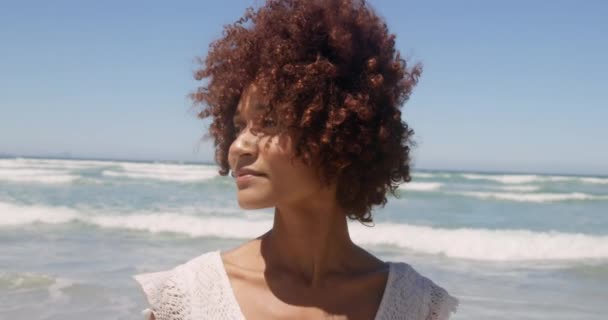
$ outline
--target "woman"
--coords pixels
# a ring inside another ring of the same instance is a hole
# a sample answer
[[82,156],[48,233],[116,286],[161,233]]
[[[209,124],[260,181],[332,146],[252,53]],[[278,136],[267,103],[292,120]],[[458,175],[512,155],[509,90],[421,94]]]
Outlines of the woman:
[[136,275],[135,279],[141,284],[150,304],[144,312],[146,319],[355,319],[447,319],[459,302],[443,289],[402,262],[384,262],[350,241],[346,218],[366,223],[372,222],[371,207],[385,204],[387,191],[394,194],[399,182],[410,182],[410,148],[413,132],[401,118],[400,106],[406,101],[421,72],[420,66],[408,67],[394,47],[395,36],[388,33],[386,25],[363,1],[271,0],[257,10],[249,9],[243,18],[226,28],[222,38],[213,43],[196,78],[207,82],[192,95],[195,102],[204,105],[200,118],[213,117],[209,132],[215,141],[216,160],[223,176],[231,172],[236,181],[238,203],[243,209],[274,208],[274,224],[268,232],[232,250],[208,252],[170,270]]

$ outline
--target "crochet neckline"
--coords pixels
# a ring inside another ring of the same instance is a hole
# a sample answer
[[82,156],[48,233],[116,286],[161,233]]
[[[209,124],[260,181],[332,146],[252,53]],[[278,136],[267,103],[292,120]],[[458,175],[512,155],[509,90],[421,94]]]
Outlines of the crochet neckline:
[[[240,318],[245,319],[244,314],[237,300],[228,276],[224,263],[222,259],[220,250],[211,251],[215,257],[216,262],[222,278],[223,286],[228,289],[228,297],[231,301],[230,305],[234,306],[235,310],[233,311],[238,314]],[[386,283],[381,300],[375,315],[373,319],[381,319],[384,312],[385,306],[388,302],[387,301],[389,298],[395,271],[394,270],[394,264],[388,260],[389,269]]]

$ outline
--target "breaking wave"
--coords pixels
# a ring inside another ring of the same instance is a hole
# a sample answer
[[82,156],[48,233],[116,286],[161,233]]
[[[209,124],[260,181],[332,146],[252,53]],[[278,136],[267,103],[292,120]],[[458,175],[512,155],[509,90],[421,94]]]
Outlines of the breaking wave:
[[[359,243],[373,245],[392,245],[417,252],[428,254],[442,255],[453,258],[495,261],[552,260],[608,259],[608,236],[554,232],[538,232],[526,230],[495,230],[476,228],[466,228],[452,229],[396,223],[379,223],[371,229],[356,223],[351,223],[350,230],[353,240]],[[271,219],[252,219],[232,217],[205,217],[175,213],[156,213],[117,215],[105,214],[86,216],[73,209],[62,207],[28,206],[0,203],[0,227],[24,225],[38,222],[58,224],[76,221],[102,228],[121,229],[154,233],[168,232],[188,235],[194,237],[213,237],[237,239],[249,239],[259,236],[268,230],[272,224]],[[21,214],[5,214],[18,210]]]
[[492,199],[522,202],[528,202],[539,203],[563,201],[582,200],[608,200],[608,195],[595,195],[578,192],[568,193],[520,193],[498,192],[468,191],[464,191],[462,192],[454,192],[450,193],[453,194],[482,199]]

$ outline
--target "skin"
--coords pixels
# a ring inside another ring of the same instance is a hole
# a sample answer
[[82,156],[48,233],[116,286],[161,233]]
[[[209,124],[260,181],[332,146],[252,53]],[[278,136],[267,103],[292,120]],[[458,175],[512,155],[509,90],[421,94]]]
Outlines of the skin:
[[[241,98],[234,121],[241,130],[229,150],[229,161],[232,172],[244,166],[264,174],[251,179],[247,185],[236,187],[239,206],[245,209],[275,208],[272,229],[262,235],[235,248],[220,253],[237,301],[245,317],[251,319],[373,319],[377,311],[385,289],[389,269],[388,265],[352,242],[349,235],[345,212],[336,202],[336,185],[323,186],[314,169],[298,159],[292,159],[293,149],[292,139],[286,134],[275,132],[270,135],[255,135],[250,131],[253,119],[263,101],[254,84],[250,85]],[[266,129],[272,133],[273,127],[270,123]]]

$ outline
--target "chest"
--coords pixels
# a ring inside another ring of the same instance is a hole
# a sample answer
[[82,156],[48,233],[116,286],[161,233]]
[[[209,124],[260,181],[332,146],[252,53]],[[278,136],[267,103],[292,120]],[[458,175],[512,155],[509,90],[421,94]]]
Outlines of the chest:
[[374,319],[381,304],[387,281],[387,274],[380,274],[373,277],[313,290],[290,285],[284,283],[252,281],[238,277],[229,277],[233,294],[243,316],[247,319],[363,319]]

